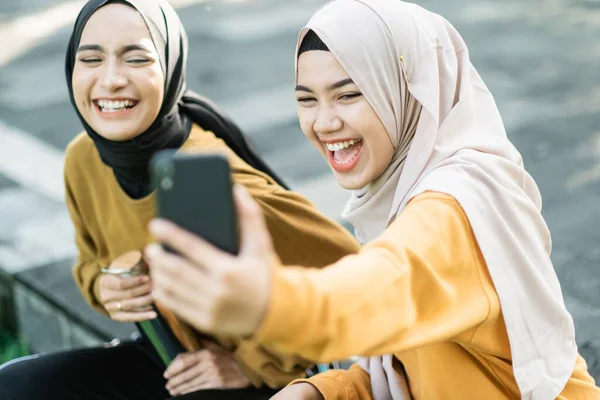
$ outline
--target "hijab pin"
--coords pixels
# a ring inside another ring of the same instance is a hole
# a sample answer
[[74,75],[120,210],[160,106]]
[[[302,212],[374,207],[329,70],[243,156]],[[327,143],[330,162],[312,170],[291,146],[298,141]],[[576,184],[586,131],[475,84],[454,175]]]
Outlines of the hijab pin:
[[404,60],[404,57],[401,55],[399,58],[401,62]]

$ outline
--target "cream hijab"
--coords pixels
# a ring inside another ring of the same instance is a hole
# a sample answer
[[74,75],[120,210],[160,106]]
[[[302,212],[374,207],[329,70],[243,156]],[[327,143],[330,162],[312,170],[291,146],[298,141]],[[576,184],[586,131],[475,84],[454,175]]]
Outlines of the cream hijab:
[[[416,5],[397,0],[335,0],[326,4],[314,15],[300,34],[299,45],[308,29],[315,31],[361,90],[383,122],[395,148],[394,161],[379,179],[353,194],[344,212],[345,217],[353,224],[360,240],[369,241],[377,237],[412,198],[428,190],[446,193],[456,198],[466,213],[484,257],[498,294],[510,342],[514,374],[523,399],[545,400],[557,398],[572,373],[577,355],[573,321],[565,306],[559,283],[550,259],[551,241],[548,229],[541,214],[541,197],[534,180],[524,169],[521,156],[508,139],[494,99],[470,62],[468,50],[459,33],[443,18]],[[361,361],[361,365],[370,372],[375,399],[400,399],[407,395],[399,375],[392,372],[393,357],[388,355]],[[411,96],[421,105],[420,115],[415,116]],[[414,138],[406,140],[416,119]]]

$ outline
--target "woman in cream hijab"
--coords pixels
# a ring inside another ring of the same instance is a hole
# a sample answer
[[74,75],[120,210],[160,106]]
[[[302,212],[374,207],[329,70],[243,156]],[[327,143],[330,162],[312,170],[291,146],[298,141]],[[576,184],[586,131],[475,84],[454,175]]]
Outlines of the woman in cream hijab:
[[[377,399],[583,399],[600,398],[600,393],[578,353],[572,318],[566,310],[558,280],[550,260],[551,238],[541,214],[541,196],[533,179],[524,169],[521,156],[507,138],[499,112],[491,94],[470,62],[467,47],[457,31],[442,17],[400,0],[335,0],[320,8],[300,34],[297,52],[297,96],[301,129],[328,161],[340,185],[353,191],[343,215],[353,224],[357,236],[365,245],[359,253],[317,272],[301,268],[278,268],[256,207],[242,191],[237,190],[243,245],[239,257],[229,257],[162,220],[151,225],[156,238],[182,251],[182,259],[165,253],[155,246],[147,250],[154,267],[155,296],[183,314],[197,329],[241,335],[254,335],[255,341],[317,361],[328,361],[356,354],[364,357],[348,371],[332,371],[288,387],[276,398]],[[203,287],[219,294],[196,295]]]

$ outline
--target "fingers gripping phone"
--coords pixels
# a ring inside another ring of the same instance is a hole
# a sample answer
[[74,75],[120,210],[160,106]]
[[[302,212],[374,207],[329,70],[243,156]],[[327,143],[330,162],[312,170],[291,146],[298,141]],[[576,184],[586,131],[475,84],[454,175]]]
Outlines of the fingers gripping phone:
[[222,250],[236,255],[239,250],[239,241],[237,223],[237,215],[234,204],[231,175],[228,160],[224,155],[203,153],[199,154],[181,153],[170,150],[165,150],[156,154],[151,163],[151,182],[156,189],[157,215],[162,218],[169,220],[186,230],[206,240]]

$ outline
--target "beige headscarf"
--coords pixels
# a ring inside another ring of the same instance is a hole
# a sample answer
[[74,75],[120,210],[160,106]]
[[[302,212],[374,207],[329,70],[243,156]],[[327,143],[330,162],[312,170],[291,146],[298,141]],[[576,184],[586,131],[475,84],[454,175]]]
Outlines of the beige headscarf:
[[[573,321],[565,306],[559,283],[550,259],[551,242],[550,235],[541,213],[541,198],[537,185],[524,169],[521,156],[508,139],[494,99],[470,62],[467,47],[458,32],[443,18],[416,5],[397,0],[335,0],[326,4],[314,15],[300,34],[299,43],[310,28],[319,36],[358,86],[383,122],[396,150],[394,161],[380,179],[352,195],[344,214],[353,225],[360,239],[367,242],[381,234],[387,225],[406,205],[410,199],[428,190],[446,193],[456,198],[466,213],[484,257],[498,294],[510,342],[514,374],[523,399],[547,400],[558,397],[572,373],[577,355]],[[406,394],[399,376],[392,371],[393,360],[390,354],[361,361],[361,365],[371,374],[373,391],[376,399],[402,399]],[[410,100],[411,95],[423,107],[418,117],[412,113],[415,109]],[[410,141],[411,123],[418,118],[414,137]],[[409,93],[402,89],[404,79]]]

